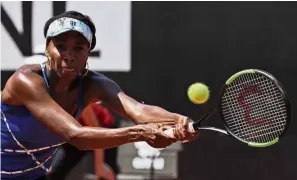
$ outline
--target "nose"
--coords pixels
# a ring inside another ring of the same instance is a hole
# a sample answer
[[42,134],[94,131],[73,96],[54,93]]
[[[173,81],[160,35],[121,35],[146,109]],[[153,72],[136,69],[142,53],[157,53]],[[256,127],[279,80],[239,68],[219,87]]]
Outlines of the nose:
[[66,52],[65,50],[62,56],[62,58],[65,62],[69,63],[73,63],[75,59],[72,52],[70,50],[66,50]]

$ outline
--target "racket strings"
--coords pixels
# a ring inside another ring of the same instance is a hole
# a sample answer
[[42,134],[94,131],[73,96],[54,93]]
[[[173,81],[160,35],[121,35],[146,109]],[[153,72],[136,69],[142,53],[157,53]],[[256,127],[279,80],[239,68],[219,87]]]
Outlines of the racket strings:
[[[272,118],[276,116],[282,117],[281,116],[281,115],[286,113],[286,109],[287,108],[278,106],[279,107],[274,106],[275,104],[275,102],[267,101],[271,103],[267,103],[266,106],[274,107],[269,110],[267,110],[265,111],[264,107],[261,111],[261,114],[259,115],[267,116],[268,119],[272,119],[275,123],[282,123],[279,121],[274,121],[276,120]],[[234,114],[230,113],[227,112],[224,117],[226,117],[226,119],[231,119],[233,115]],[[238,123],[241,125],[242,122],[238,122],[232,121],[230,123],[230,128]],[[237,111],[239,112],[233,112],[235,113],[239,116],[243,116],[244,114],[244,112],[243,112]],[[250,115],[253,117],[253,116],[254,113]],[[280,111],[282,112],[279,112]],[[266,113],[267,112],[269,113]]]
[[276,85],[267,77],[261,74],[254,73],[252,74],[244,74],[235,79],[225,90],[225,92],[222,98],[222,112],[227,126],[232,133],[245,141],[263,143],[272,141],[281,134],[286,124],[287,113],[285,103],[282,97],[282,94]]
[[[262,111],[258,112],[260,111],[254,111],[254,112],[258,114],[261,114],[263,116],[268,114],[268,115],[270,114],[271,115],[270,111],[266,108],[266,110],[265,107],[277,107],[275,106],[269,106],[269,104],[267,102],[272,102],[270,101],[266,101],[266,105],[267,106],[264,106],[260,103],[260,105],[265,108],[260,109]],[[263,125],[265,126],[263,127],[260,126],[260,128],[264,128],[265,129],[263,130],[267,130],[267,128],[265,128],[267,126]],[[268,134],[264,132],[260,132],[264,134],[262,135],[264,135]],[[259,102],[265,103],[264,101],[257,101]],[[267,83],[271,83],[269,80]],[[271,132],[270,128],[269,131]],[[265,92],[266,94],[268,93],[266,92]],[[253,113],[253,110],[252,112],[250,113]],[[262,98],[261,96],[260,99]],[[267,118],[266,116],[265,118]],[[257,137],[256,135],[255,137]],[[262,86],[262,83],[261,84]],[[272,111],[273,113],[273,110]]]
[[[278,130],[282,130],[285,126],[286,118],[285,116],[284,119],[283,127],[279,127],[277,126],[282,125],[281,121],[278,120],[278,118],[283,118],[278,116],[279,108],[282,108],[278,105],[283,102],[283,100],[281,94],[277,92],[278,88],[268,79],[267,78],[259,83],[265,87],[263,89],[262,87],[263,94],[267,94],[267,96],[265,97],[260,97],[262,100],[259,102],[263,102],[266,104],[259,110],[261,111],[255,111],[256,113],[260,112],[262,116],[266,115],[266,119],[268,119],[273,122],[266,123],[269,125],[273,125],[269,127]],[[273,129],[269,129],[265,128],[265,123],[263,129],[267,131],[265,132],[269,132],[274,133]],[[285,113],[282,113],[286,116],[286,111],[282,111]],[[270,136],[270,138],[275,138],[275,136]],[[263,132],[265,136],[265,134],[269,135],[269,133],[265,133]],[[284,102],[284,108],[282,109],[286,109]],[[277,137],[280,134],[276,134]],[[262,126],[259,127],[262,128]]]
[[[252,114],[249,115],[252,116],[254,115],[252,113],[255,112],[258,114],[261,114],[262,116],[267,114],[260,113],[254,110],[250,112],[248,112]],[[263,107],[263,104],[260,104],[264,102],[263,101],[257,101],[261,103],[258,103],[258,107],[259,105]],[[264,135],[268,134],[264,132],[259,132],[262,133]],[[264,128],[264,130],[267,130],[267,128]],[[256,134],[255,137],[258,137]],[[245,133],[249,133],[251,132],[247,132]],[[258,126],[257,126],[255,127],[260,127]],[[272,131],[270,130],[269,130],[270,132]],[[257,107],[257,102],[256,105]],[[267,118],[266,116],[265,118]],[[264,127],[266,127],[265,125]],[[249,137],[248,139],[250,139]],[[257,129],[256,130],[257,132]],[[263,142],[263,139],[262,140]]]

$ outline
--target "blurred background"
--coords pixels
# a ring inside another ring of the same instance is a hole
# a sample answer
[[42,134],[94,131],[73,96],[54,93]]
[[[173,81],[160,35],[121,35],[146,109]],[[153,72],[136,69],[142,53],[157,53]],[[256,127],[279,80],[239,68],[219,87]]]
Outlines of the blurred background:
[[[292,114],[292,121],[288,131],[279,143],[269,148],[259,149],[251,148],[229,137],[212,132],[201,132],[199,140],[189,144],[175,144],[168,149],[160,152],[148,148],[143,144],[131,144],[119,147],[105,159],[116,163],[118,179],[165,179],[198,180],[281,180],[297,180],[297,124],[295,120],[295,113],[297,105],[297,80],[297,2],[123,2],[62,2],[19,2],[1,2],[1,91],[16,68],[25,63],[38,63],[40,58],[34,59],[38,55],[44,53],[45,45],[43,34],[43,28],[45,21],[53,15],[69,10],[76,10],[91,16],[97,28],[97,46],[91,54],[89,59],[90,69],[101,72],[116,81],[126,93],[138,100],[146,103],[160,106],[170,111],[181,113],[195,119],[204,114],[219,95],[220,88],[229,76],[240,70],[251,68],[263,69],[271,73],[284,85],[291,104]],[[188,86],[197,81],[206,83],[211,91],[211,97],[208,103],[199,106],[191,104],[187,98],[186,93]],[[92,178],[95,173],[94,166],[94,154],[91,153],[81,161],[67,178],[72,180]],[[113,127],[130,126],[129,122],[115,115],[116,122]],[[209,118],[209,123],[222,127],[218,114]]]

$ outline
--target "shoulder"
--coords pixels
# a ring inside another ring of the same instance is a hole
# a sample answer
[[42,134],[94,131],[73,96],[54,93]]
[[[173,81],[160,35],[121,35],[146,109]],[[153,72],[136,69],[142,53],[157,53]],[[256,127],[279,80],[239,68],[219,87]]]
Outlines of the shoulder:
[[91,99],[97,98],[98,99],[103,100],[111,96],[115,96],[120,92],[122,91],[116,82],[102,74],[97,72],[89,71],[89,72],[84,78],[84,83],[86,84],[88,93],[89,94]]
[[11,81],[15,81],[22,82],[26,84],[34,84],[38,83],[43,82],[43,79],[41,75],[41,66],[37,64],[33,64],[31,65],[24,65],[22,66],[18,69],[16,71],[13,75],[12,74]]
[[101,73],[92,71],[88,71],[90,72],[87,74],[85,78],[88,79],[97,81],[101,82],[99,81],[112,80],[110,79]]
[[95,72],[93,71],[89,71],[89,72],[84,79],[89,82],[92,86],[101,86],[101,87],[106,85],[111,84],[118,86],[116,82],[102,74],[102,73]]
[[33,89],[37,89],[44,86],[45,88],[45,84],[43,79],[41,75],[40,76],[41,70],[41,69],[40,65],[36,64],[32,65],[24,65],[22,66],[18,69],[16,71],[9,79],[6,84],[5,89],[6,87],[8,91],[14,94],[17,94],[21,92],[24,93],[28,91]]

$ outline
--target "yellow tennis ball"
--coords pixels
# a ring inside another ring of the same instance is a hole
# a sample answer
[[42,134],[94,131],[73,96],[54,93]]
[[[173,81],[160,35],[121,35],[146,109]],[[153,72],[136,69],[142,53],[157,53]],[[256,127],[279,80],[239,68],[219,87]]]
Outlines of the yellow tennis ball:
[[205,84],[201,83],[195,83],[191,85],[190,85],[187,92],[188,98],[195,104],[200,104],[204,103],[208,100],[210,93],[208,88]]

